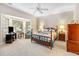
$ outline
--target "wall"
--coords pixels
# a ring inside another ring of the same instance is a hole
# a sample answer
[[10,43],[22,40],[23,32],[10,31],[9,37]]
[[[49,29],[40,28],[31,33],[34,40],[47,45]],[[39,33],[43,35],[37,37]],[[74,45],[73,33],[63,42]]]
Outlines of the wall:
[[78,20],[79,22],[79,4],[77,4],[75,5],[74,14],[74,20]]
[[[41,17],[38,19],[40,23],[41,21],[44,21],[45,27],[55,27],[55,26],[59,26],[60,24],[64,24],[65,25],[69,24],[73,20],[73,11],[67,11],[68,12],[58,13],[58,14],[53,14],[53,15],[50,15],[45,17]],[[66,37],[65,37],[67,41],[67,31],[66,31]],[[66,29],[67,30],[67,29]]]
[[75,4],[73,8],[72,9],[72,10],[59,13],[55,14],[53,14],[43,17],[39,17],[40,23],[43,19],[45,23],[46,28],[47,27],[51,27],[49,26],[53,27],[55,25],[59,25],[61,23],[67,24],[71,22],[73,20],[79,20],[79,4]]
[[[0,15],[0,32],[1,30],[1,13]],[[1,31],[0,34],[0,46],[2,41],[1,39],[2,39],[1,35]]]
[[32,15],[21,11],[8,6],[4,4],[0,3],[0,13],[5,14],[6,14],[18,17],[27,19],[31,19],[32,25],[34,26],[32,26],[35,32],[37,30],[36,27],[37,27],[36,24],[37,26],[36,22],[37,22],[35,17]]
[[38,22],[36,21],[38,21],[37,18],[33,18],[31,22],[32,24],[31,23],[33,31],[33,32],[37,32],[38,23],[37,25]]
[[29,19],[32,19],[34,17],[32,15],[19,10],[15,9],[4,4],[1,4],[0,2],[0,13],[2,13],[14,16],[23,18],[27,19],[25,18]]
[[[72,22],[72,20],[77,20],[77,22],[79,23],[79,4],[75,4],[71,11],[65,11],[65,12],[62,12],[57,14],[52,14],[52,15],[49,15],[44,17],[39,17],[38,21],[39,20],[40,23],[43,20],[44,21],[45,27],[54,27],[55,25],[58,25],[62,23],[62,24],[65,24],[66,25]],[[67,39],[67,31],[66,31],[66,39]],[[39,25],[38,26],[39,26]],[[67,29],[66,29],[67,30]]]
[[73,11],[67,11],[69,12],[65,12],[58,14],[51,15],[44,17],[40,17],[39,20],[42,21],[43,20],[45,24],[45,27],[52,27],[56,25],[59,25],[61,23],[69,23],[71,19],[72,21],[73,17]]
[[1,17],[0,20],[0,26],[1,24],[0,29],[0,45],[4,44],[5,42],[5,35],[8,31],[9,21],[10,20],[2,15],[0,17]]
[[[33,16],[27,13],[21,11],[20,10],[15,9],[4,4],[2,4],[0,3],[0,14],[6,14],[6,15],[16,16],[16,17],[19,17],[25,19],[31,20],[33,26],[32,27],[33,27],[34,31],[36,31],[37,29],[36,28],[37,27],[36,24],[38,23],[36,22],[36,18]],[[3,42],[4,40],[1,38],[3,35],[1,34],[2,33],[2,30],[0,30],[0,44],[3,44]],[[12,20],[9,21],[9,25],[12,26],[12,22],[11,22]],[[1,25],[1,18],[0,18],[0,26],[4,26],[5,24],[4,25]],[[3,22],[3,20],[2,21],[4,24],[5,22]],[[23,29],[25,29],[25,27]],[[5,29],[4,30],[5,31]],[[25,32],[25,30],[24,31]],[[1,17],[1,16],[0,16]],[[24,24],[23,25],[24,25]],[[0,27],[1,28],[1,27]],[[2,36],[1,35],[2,35]]]
[[[7,16],[3,14],[1,14],[0,17],[0,45],[5,44],[5,36],[7,32],[8,34],[8,27],[10,26],[14,26],[12,21],[15,20],[17,21],[15,22],[20,21],[19,25],[17,26],[19,26],[21,22],[23,24],[22,28],[22,32],[26,33],[26,22],[30,22],[30,20],[26,19],[22,19],[13,17]],[[14,30],[14,32],[16,32],[15,29],[19,27],[16,27]]]

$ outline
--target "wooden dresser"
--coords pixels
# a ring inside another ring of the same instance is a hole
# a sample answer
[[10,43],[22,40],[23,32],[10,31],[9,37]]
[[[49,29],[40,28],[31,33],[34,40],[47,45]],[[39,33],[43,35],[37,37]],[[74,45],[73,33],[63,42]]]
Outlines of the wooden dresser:
[[78,54],[79,54],[79,24],[69,24],[68,27],[68,34],[67,47],[67,51],[72,52]]

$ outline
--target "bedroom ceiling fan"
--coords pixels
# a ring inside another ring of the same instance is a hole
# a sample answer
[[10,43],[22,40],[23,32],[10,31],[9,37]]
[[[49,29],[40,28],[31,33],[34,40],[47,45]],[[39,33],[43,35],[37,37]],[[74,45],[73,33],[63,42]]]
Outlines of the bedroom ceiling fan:
[[32,8],[30,9],[34,9],[36,10],[32,13],[34,14],[38,11],[39,12],[42,14],[43,14],[43,11],[48,11],[48,8],[42,8],[40,4],[38,3],[36,7],[37,8]]

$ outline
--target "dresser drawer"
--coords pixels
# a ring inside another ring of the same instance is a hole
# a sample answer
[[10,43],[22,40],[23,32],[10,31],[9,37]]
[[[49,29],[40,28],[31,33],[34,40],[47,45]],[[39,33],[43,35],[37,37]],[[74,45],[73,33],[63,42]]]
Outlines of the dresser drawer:
[[68,41],[67,44],[67,51],[73,52],[79,54],[79,41],[77,41],[77,43],[73,41]]

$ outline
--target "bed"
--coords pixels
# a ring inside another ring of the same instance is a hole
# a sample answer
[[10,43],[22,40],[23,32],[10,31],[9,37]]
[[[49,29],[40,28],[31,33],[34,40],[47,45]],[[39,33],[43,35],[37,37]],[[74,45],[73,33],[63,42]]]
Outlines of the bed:
[[46,34],[46,32],[38,33],[33,33],[32,31],[31,38],[31,42],[35,42],[39,44],[43,45],[51,49],[52,49],[52,48],[54,45],[54,43],[57,38],[57,30],[53,29],[52,28],[49,32],[48,30]]

